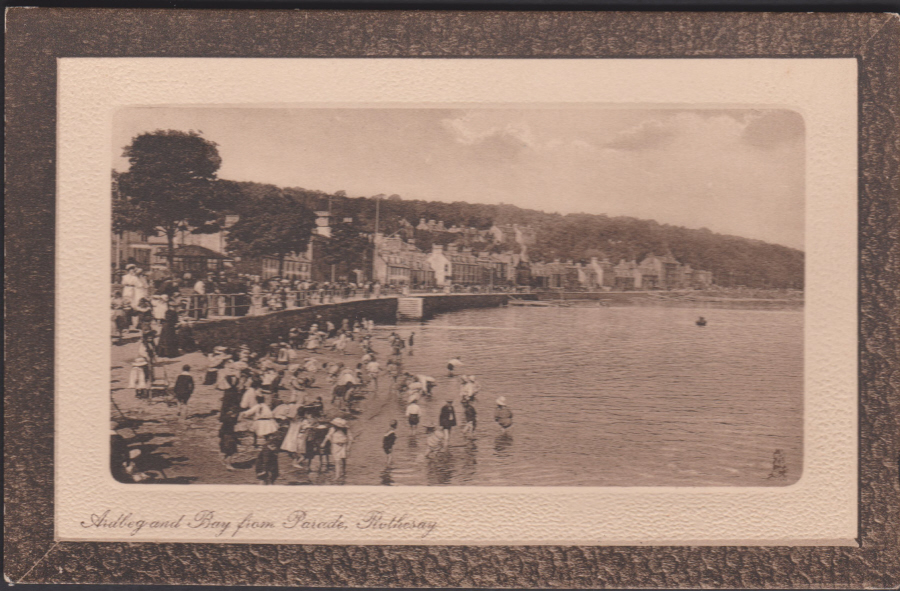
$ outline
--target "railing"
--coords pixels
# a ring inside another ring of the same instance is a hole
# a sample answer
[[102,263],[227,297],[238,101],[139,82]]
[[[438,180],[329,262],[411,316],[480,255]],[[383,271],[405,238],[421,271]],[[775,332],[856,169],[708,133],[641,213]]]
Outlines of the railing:
[[[195,320],[204,320],[245,316],[254,316],[278,311],[303,308],[311,306],[384,297],[454,293],[471,293],[467,289],[456,291],[438,287],[423,289],[410,289],[399,286],[387,286],[381,289],[369,291],[359,288],[329,289],[290,291],[279,294],[268,293],[202,294],[181,295],[180,313]],[[476,293],[482,294],[499,293],[528,293],[530,289],[521,287],[507,290],[491,289],[482,285]]]
[[[194,294],[182,296],[184,302],[183,313],[196,320],[220,317],[253,316],[283,310],[304,308],[310,306],[334,303],[375,297],[375,292],[371,293],[358,289],[319,289],[321,290],[289,291],[282,294],[262,293],[236,294]],[[378,298],[394,294],[379,291]]]

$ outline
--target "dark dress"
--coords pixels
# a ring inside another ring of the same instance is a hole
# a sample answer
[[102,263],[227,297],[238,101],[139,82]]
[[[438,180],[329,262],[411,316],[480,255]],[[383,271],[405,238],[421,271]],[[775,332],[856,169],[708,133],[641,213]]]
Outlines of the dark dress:
[[233,375],[224,376],[229,386],[223,393],[222,404],[220,414],[220,420],[224,421],[227,416],[232,413],[236,413],[240,412],[240,403],[242,396],[239,387],[239,378]]
[[187,403],[194,390],[194,382],[193,377],[187,374],[180,374],[177,378],[173,391],[177,400],[182,403]]
[[184,324],[176,328],[178,346],[182,352],[187,353],[196,351],[198,348],[194,336],[193,330],[189,324]]
[[236,422],[236,416],[232,416],[222,423],[219,432],[219,447],[221,452],[226,456],[231,456],[237,453],[238,448],[237,435],[234,430]]
[[465,407],[465,417],[467,422],[471,424],[474,429],[476,422],[476,418],[477,414],[475,408],[470,404]]
[[179,356],[178,340],[176,332],[176,326],[178,322],[178,315],[176,311],[170,309],[165,312],[158,344],[158,353],[161,357],[172,358]]
[[384,436],[383,441],[383,449],[386,454],[390,454],[395,443],[397,438],[396,434],[393,431]]
[[440,427],[444,429],[449,429],[457,425],[454,407],[449,405],[445,405],[441,410],[439,420]]

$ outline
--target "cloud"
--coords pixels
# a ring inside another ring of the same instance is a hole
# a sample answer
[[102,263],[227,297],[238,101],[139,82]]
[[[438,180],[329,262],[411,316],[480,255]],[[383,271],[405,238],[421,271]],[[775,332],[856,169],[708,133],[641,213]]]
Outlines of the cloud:
[[803,139],[805,135],[805,124],[801,115],[793,111],[785,110],[772,110],[760,114],[749,121],[744,130],[742,138],[749,145],[762,149],[774,149],[784,144]]
[[671,125],[658,120],[649,120],[629,129],[624,130],[607,143],[606,147],[617,150],[630,151],[635,151],[659,148],[664,145],[676,135],[676,131]]

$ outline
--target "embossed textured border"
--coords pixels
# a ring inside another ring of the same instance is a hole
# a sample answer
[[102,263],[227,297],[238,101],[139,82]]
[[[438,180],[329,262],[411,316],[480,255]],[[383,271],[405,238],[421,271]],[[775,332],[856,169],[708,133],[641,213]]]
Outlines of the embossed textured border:
[[[7,11],[6,62],[7,171],[6,212],[7,281],[5,435],[5,575],[16,582],[358,586],[624,587],[793,587],[888,588],[900,585],[900,480],[898,476],[900,429],[900,196],[900,19],[884,14],[596,13],[580,12],[401,12],[34,9],[16,8]],[[56,57],[143,57],[697,57],[853,57],[859,61],[860,453],[860,548],[812,547],[442,547],[56,543],[53,538],[53,362],[56,75]]]

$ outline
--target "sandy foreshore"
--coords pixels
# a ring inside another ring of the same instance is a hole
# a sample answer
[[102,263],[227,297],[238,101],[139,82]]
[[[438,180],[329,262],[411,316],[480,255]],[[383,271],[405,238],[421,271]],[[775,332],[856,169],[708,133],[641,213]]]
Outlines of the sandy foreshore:
[[[189,353],[176,358],[158,360],[157,377],[164,371],[172,385],[184,364],[190,364],[196,387],[189,403],[187,420],[179,420],[177,406],[159,399],[152,401],[137,398],[133,389],[127,388],[131,363],[137,355],[138,345],[137,333],[131,333],[123,342],[112,346],[111,397],[111,419],[118,427],[117,432],[133,447],[140,446],[143,452],[141,468],[159,474],[158,482],[173,483],[257,484],[254,465],[259,449],[254,447],[251,433],[242,434],[234,463],[235,471],[225,470],[219,451],[218,430],[222,393],[213,386],[202,385],[207,363],[202,352]],[[390,380],[384,373],[379,380],[378,392],[368,391],[351,420],[351,431],[357,431],[375,418],[388,402],[396,404],[396,396],[389,396]],[[337,484],[333,469],[318,471],[316,461],[312,473],[293,467],[290,456],[284,452],[278,454],[280,475],[277,484]],[[356,364],[362,354],[359,342],[350,342],[346,355],[327,350],[309,355],[322,364],[333,360]],[[310,394],[323,397],[326,415],[339,412],[330,403],[330,386],[326,381],[324,372],[319,371]],[[376,331],[372,346],[384,364],[390,349]],[[347,467],[353,466],[352,452]]]

